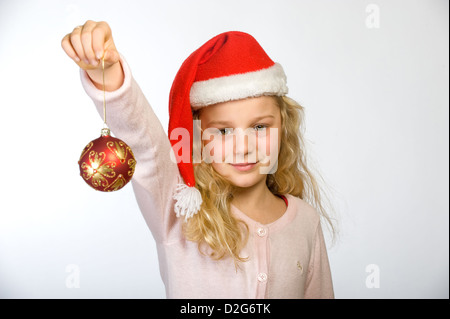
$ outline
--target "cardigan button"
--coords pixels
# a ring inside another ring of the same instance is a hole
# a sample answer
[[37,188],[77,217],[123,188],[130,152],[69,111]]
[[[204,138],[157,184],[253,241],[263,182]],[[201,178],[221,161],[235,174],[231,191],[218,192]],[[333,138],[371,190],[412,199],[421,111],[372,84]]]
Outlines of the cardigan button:
[[263,237],[267,235],[267,231],[266,228],[260,227],[257,230],[257,232],[258,236]]
[[268,277],[266,273],[259,273],[257,277],[257,280],[262,283],[267,281]]

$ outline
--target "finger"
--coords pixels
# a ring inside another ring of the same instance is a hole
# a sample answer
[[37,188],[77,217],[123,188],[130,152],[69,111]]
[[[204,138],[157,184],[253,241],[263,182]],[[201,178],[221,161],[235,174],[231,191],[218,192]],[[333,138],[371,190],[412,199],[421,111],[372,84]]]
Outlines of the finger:
[[80,59],[76,53],[70,42],[70,34],[68,34],[62,39],[61,44],[61,45],[66,54],[73,60],[77,63],[80,62]]
[[93,41],[93,48],[97,58],[100,59],[104,59],[106,65],[111,65],[119,61],[120,57],[115,47],[112,37],[111,30],[109,26],[106,22],[99,22],[96,26],[92,32]]
[[88,64],[94,65],[94,66],[98,64],[98,62],[95,56],[92,45],[92,31],[95,27],[95,23],[92,21],[87,21],[83,27],[83,28],[80,35],[81,43],[84,51],[84,55]]
[[114,49],[110,49],[112,50],[106,50],[104,54],[104,59],[106,64],[111,65],[119,61],[120,59],[119,53]]
[[96,58],[100,60],[104,56],[105,44],[107,37],[108,31],[105,27],[100,24],[98,24],[92,31],[92,47]]
[[70,43],[80,60],[87,64],[89,64],[85,56],[83,46],[81,42],[81,37],[82,26],[77,26],[72,32],[69,37]]

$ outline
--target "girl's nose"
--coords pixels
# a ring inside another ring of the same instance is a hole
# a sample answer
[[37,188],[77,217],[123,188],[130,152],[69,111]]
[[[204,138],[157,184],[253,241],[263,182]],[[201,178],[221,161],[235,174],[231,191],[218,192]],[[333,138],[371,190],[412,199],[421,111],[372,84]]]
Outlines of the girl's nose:
[[255,159],[251,158],[250,154],[255,154],[256,146],[255,148],[256,142],[256,136],[249,130],[244,130],[240,128],[234,129],[234,141],[233,145],[234,147],[233,151],[234,155],[234,163],[251,162],[256,162],[256,157]]

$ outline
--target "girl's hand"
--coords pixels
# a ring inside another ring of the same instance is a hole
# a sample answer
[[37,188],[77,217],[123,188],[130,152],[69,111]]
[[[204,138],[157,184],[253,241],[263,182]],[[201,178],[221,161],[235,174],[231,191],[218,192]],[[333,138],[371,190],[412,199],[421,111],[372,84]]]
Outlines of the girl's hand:
[[102,65],[101,60],[103,58],[105,62],[105,90],[112,91],[117,89],[122,85],[124,76],[122,68],[119,61],[120,57],[113,40],[111,30],[109,26],[106,22],[97,22],[88,20],[84,25],[77,26],[73,31],[65,36],[61,42],[62,47],[68,56],[81,68],[87,71],[88,74],[98,89],[103,87]]

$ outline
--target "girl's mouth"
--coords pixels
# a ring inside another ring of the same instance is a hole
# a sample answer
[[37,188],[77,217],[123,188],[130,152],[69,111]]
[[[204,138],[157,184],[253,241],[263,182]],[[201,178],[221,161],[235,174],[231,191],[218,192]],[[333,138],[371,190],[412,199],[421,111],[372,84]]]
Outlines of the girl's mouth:
[[256,166],[257,162],[255,163],[245,163],[233,164],[229,164],[232,166],[236,169],[240,171],[248,171],[255,167]]

